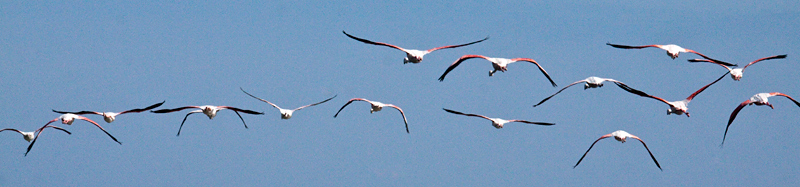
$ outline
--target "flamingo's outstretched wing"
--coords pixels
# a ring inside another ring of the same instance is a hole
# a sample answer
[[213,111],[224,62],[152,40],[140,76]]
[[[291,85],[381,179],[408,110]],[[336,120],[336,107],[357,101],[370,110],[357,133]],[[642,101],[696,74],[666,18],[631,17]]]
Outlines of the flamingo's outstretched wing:
[[725,132],[723,137],[722,144],[721,142],[720,146],[723,146],[725,140],[727,135],[728,130],[730,126],[740,111],[740,110],[751,103],[751,100],[748,99],[740,104],[731,114],[729,118],[728,124],[727,124]]
[[787,55],[775,55],[777,56],[772,56],[759,59],[755,60],[756,61],[751,62],[744,67],[743,70],[747,68],[749,66],[761,61],[775,59],[782,59],[786,58]]
[[530,62],[535,64],[539,69],[546,77],[551,83],[551,84],[553,87],[557,87],[557,84],[553,81],[549,75],[543,68],[539,63],[532,59],[528,58],[515,58],[510,60],[515,61],[525,61]]
[[546,101],[550,99],[564,90],[576,84],[582,83],[588,81],[585,79],[583,80],[577,81],[566,86],[555,93],[546,98],[542,100],[538,103],[532,106],[534,107],[538,106],[542,104]]
[[540,122],[534,122],[523,120],[507,120],[510,122],[520,122],[528,124],[544,125],[548,126],[553,125],[555,125],[554,123]]
[[408,134],[409,132],[410,134],[409,128],[408,130],[408,125],[406,117],[404,114],[403,110],[399,107],[398,107],[395,105],[391,104],[387,104],[386,106],[394,108],[398,110],[401,114],[404,120],[405,126]]
[[327,99],[320,102],[299,107],[294,109],[295,111],[308,107],[318,105],[326,102],[330,100],[331,100],[337,96],[338,95],[334,95],[333,97]]
[[476,41],[464,44],[457,45],[453,45],[438,47],[427,50],[428,53],[432,52],[436,50],[450,48],[455,48],[469,45],[481,42],[486,40],[490,38],[489,37],[488,35],[487,37],[481,40]]
[[335,119],[338,116],[339,112],[340,112],[347,106],[354,101],[363,101],[370,102],[369,100],[360,98],[354,98],[350,100],[347,103],[341,107],[334,116]]
[[601,136],[600,138],[593,142],[593,143],[590,147],[579,160],[573,167],[573,168],[577,167],[584,158],[597,142],[601,140],[612,136],[612,133]]
[[361,42],[374,45],[378,45],[390,47],[406,52],[406,49],[402,48],[401,47],[389,44],[377,42],[375,42],[368,40],[356,37],[349,34],[344,31],[343,32],[344,34],[351,38]]
[[444,80],[445,76],[451,71],[459,65],[464,61],[468,59],[477,58],[483,58],[488,60],[488,57],[480,55],[464,55],[457,60],[448,67],[445,72],[441,75],[439,79],[438,79],[440,82]]
[[706,85],[690,95],[690,96],[686,98],[687,102],[691,101],[694,97],[703,91],[710,86],[714,84],[722,79],[727,75],[730,73],[728,72],[727,72],[721,76],[713,82]]
[[630,138],[633,138],[639,140],[644,146],[648,152],[655,163],[659,169],[663,171],[663,170],[660,166],[660,164],[659,164],[654,156],[647,146],[644,141],[639,138],[639,137],[631,135]]
[[144,108],[137,109],[133,109],[121,112],[118,114],[131,113],[139,113],[144,111],[151,110],[160,106],[166,102],[164,101],[162,101],[162,102],[154,104]]

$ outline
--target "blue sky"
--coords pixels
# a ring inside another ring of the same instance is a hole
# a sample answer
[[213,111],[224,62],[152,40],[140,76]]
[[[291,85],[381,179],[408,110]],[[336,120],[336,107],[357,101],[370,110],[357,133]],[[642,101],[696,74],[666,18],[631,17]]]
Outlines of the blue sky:
[[[59,116],[49,110],[122,111],[167,101],[161,108],[173,108],[191,105],[225,105],[266,112],[262,115],[242,115],[250,128],[246,130],[232,111],[221,111],[212,121],[201,115],[190,115],[180,137],[174,136],[186,111],[166,114],[141,113],[119,115],[114,123],[105,123],[100,116],[88,115],[122,142],[117,144],[89,123],[79,121],[70,126],[57,124],[73,132],[72,136],[47,130],[27,157],[22,157],[28,144],[15,133],[3,132],[0,178],[1,186],[191,186],[204,185],[227,186],[552,186],[624,185],[785,186],[800,183],[798,162],[800,109],[786,98],[770,98],[776,108],[746,106],[732,125],[724,148],[719,147],[729,114],[741,102],[760,92],[781,92],[800,99],[800,88],[793,84],[800,79],[797,60],[800,24],[800,3],[793,1],[640,2],[636,1],[520,2],[493,3],[465,1],[456,3],[400,1],[378,2],[171,2],[4,2],[0,8],[0,101],[13,110],[4,110],[4,127],[30,131]],[[617,79],[632,87],[672,101],[680,100],[726,72],[719,65],[686,63],[698,55],[682,54],[673,61],[660,49],[623,50],[606,46],[606,42],[629,45],[676,44],[718,59],[742,65],[762,57],[788,53],[787,59],[764,61],[748,68],[740,82],[725,78],[696,97],[688,106],[692,117],[665,115],[668,106],[655,100],[634,96],[611,84],[598,89],[570,88],[537,108],[530,107],[569,83],[592,76]],[[490,63],[480,59],[465,61],[440,83],[437,79],[452,62],[466,54],[510,58],[523,57],[537,60],[560,86],[554,89],[533,64],[511,63],[507,71],[489,77]],[[346,37],[341,30],[358,37],[412,49],[423,49],[470,42],[490,36],[489,40],[469,46],[432,52],[420,64],[402,64],[404,53],[391,48],[364,44]],[[643,138],[664,169],[659,172],[639,142],[600,141],[577,168],[571,168],[597,137],[621,129]],[[331,117],[348,99],[357,97],[394,104],[405,109],[411,133],[406,135],[400,115],[390,109],[371,114],[367,103],[353,103],[336,118]],[[502,129],[494,129],[487,120],[445,113],[441,108],[502,118],[552,122],[555,126],[540,126],[511,123]],[[338,93],[338,97],[324,104],[297,111],[291,120],[282,120],[277,110],[240,92],[240,88],[287,109],[323,100]]]

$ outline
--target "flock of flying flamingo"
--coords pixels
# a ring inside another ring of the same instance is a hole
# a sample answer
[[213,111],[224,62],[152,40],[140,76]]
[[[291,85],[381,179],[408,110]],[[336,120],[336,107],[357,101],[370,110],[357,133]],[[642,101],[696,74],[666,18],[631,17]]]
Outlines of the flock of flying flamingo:
[[[686,49],[674,44],[660,45],[631,46],[607,43],[611,47],[623,49],[639,49],[652,47],[666,50],[668,56],[674,59],[678,57],[680,53],[694,53],[704,59],[690,59],[689,62],[705,62],[717,64],[725,68],[729,71],[717,79],[699,89],[683,100],[671,102],[630,87],[622,82],[609,78],[591,77],[571,83],[532,106],[537,107],[571,86],[583,83],[585,89],[602,87],[604,82],[612,82],[625,91],[643,97],[655,99],[669,105],[668,114],[685,115],[689,118],[688,103],[699,94],[722,79],[728,74],[736,81],[741,80],[744,69],[758,62],[775,59],[784,59],[787,55],[779,55],[762,58],[749,63],[742,68],[730,68],[738,65],[714,59],[690,49]],[[178,129],[177,136],[179,136],[182,128],[189,115],[196,113],[203,113],[210,119],[214,118],[219,111],[227,109],[233,111],[242,120],[244,127],[248,128],[240,113],[256,115],[263,115],[264,113],[235,107],[206,105],[200,106],[187,106],[170,109],[152,110],[161,106],[165,101],[142,108],[134,109],[118,112],[107,112],[85,111],[71,112],[52,110],[61,115],[32,132],[28,132],[9,128],[0,130],[0,132],[8,130],[21,134],[26,141],[30,142],[25,155],[27,155],[43,131],[49,128],[55,129],[71,134],[68,130],[50,124],[60,120],[62,124],[71,125],[76,119],[88,122],[96,126],[117,143],[122,144],[117,139],[96,122],[81,115],[92,114],[102,116],[107,123],[113,122],[118,115],[129,113],[139,113],[147,111],[154,113],[170,113],[190,109],[195,109],[186,114]],[[548,73],[537,61],[529,58],[494,58],[481,55],[463,55],[450,65],[439,78],[438,81],[443,81],[446,75],[466,60],[476,58],[482,58],[492,63],[493,70],[489,71],[489,76],[493,76],[497,71],[505,72],[509,64],[521,61],[529,62],[536,65],[553,87],[558,87]],[[464,44],[443,46],[425,50],[405,49],[394,45],[372,41],[356,37],[342,31],[348,37],[364,43],[389,47],[397,49],[407,53],[403,63],[419,63],[423,60],[423,56],[436,50],[461,47],[479,43],[488,39],[490,37]],[[729,128],[739,112],[747,105],[766,105],[772,108],[772,104],[768,102],[768,98],[774,96],[780,96],[788,98],[800,108],[800,103],[788,95],[777,92],[757,94],[737,106],[730,115],[722,142],[724,143]],[[623,143],[629,138],[636,139],[642,143],[659,169],[662,168],[653,154],[642,139],[623,130],[619,130],[602,136],[594,142],[573,167],[577,167],[597,142],[610,136]],[[341,107],[333,117],[337,117],[342,110],[355,101],[363,101],[371,104],[370,113],[381,111],[385,107],[390,107],[398,110],[402,117],[407,133],[410,133],[406,116],[402,109],[398,106],[360,98],[352,98]],[[491,121],[493,126],[498,129],[503,128],[504,124],[512,122],[549,126],[556,124],[552,123],[527,121],[515,119],[511,120],[492,118],[482,115],[464,113],[449,109],[442,108],[447,112],[452,114],[483,118]],[[309,107],[325,103],[335,98],[335,95],[322,101],[291,109],[284,109],[271,102],[253,95],[240,88],[242,92],[249,96],[266,103],[279,110],[282,119],[290,119],[294,112]]]

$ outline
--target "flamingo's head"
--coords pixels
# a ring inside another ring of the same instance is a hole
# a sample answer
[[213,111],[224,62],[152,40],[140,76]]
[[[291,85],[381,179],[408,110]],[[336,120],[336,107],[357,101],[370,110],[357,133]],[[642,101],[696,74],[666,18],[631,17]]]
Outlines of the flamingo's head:
[[31,142],[35,137],[34,132],[21,132],[23,136],[23,137],[26,141]]

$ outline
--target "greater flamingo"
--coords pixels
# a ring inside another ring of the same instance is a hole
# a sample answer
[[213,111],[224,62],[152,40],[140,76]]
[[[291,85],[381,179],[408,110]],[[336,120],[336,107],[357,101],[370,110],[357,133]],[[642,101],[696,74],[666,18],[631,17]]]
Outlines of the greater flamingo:
[[749,99],[739,104],[737,108],[731,113],[725,132],[721,146],[724,142],[728,131],[728,129],[742,108],[749,105],[755,105],[759,106],[762,105],[766,105],[773,109],[774,109],[773,105],[768,102],[768,98],[774,96],[782,96],[787,98],[791,100],[800,108],[800,102],[785,94],[777,92],[773,92],[771,93],[760,93],[753,96]]
[[787,55],[775,55],[777,56],[772,56],[759,59],[749,63],[742,68],[731,68],[723,64],[719,61],[703,59],[691,59],[687,61],[692,62],[708,62],[712,63],[717,64],[725,68],[730,72],[731,76],[734,80],[738,81],[742,78],[744,69],[748,67],[749,66],[761,61],[775,59],[782,59],[786,58]]
[[257,97],[245,91],[241,88],[240,88],[244,93],[254,98],[267,103],[278,109],[281,114],[281,118],[284,119],[290,119],[292,116],[293,112],[307,107],[313,106],[324,103],[336,97],[336,95],[323,101],[316,103],[303,106],[294,109],[288,110],[290,109],[284,109],[266,100]]
[[152,105],[145,108],[137,109],[133,109],[117,113],[113,112],[102,112],[90,111],[70,112],[51,110],[54,112],[64,114],[70,113],[78,115],[93,114],[99,115],[103,116],[105,121],[108,123],[110,123],[114,121],[116,116],[121,114],[130,113],[138,113],[156,108],[162,105],[165,101],[160,102],[162,103],[157,103]]
[[250,110],[246,110],[228,106],[219,106],[206,105],[202,106],[189,106],[171,109],[163,109],[150,112],[157,113],[167,113],[174,112],[186,109],[196,108],[200,110],[194,110],[187,113],[180,126],[178,132],[176,136],[179,136],[183,125],[186,120],[188,116],[194,113],[203,113],[207,115],[209,119],[213,119],[216,115],[219,110],[229,109],[235,112],[239,116],[243,123],[246,129],[248,128],[246,124],[241,116],[238,112],[242,112],[247,114],[262,115],[263,113]]
[[538,122],[534,122],[522,120],[512,119],[514,120],[506,120],[499,118],[490,118],[486,116],[475,114],[468,114],[448,109],[444,108],[442,109],[450,113],[467,116],[478,117],[486,119],[491,121],[493,126],[498,129],[499,129],[503,128],[504,124],[511,122],[519,122],[529,124],[544,125],[548,126],[552,125],[556,125],[554,123]]
[[690,49],[686,49],[674,44],[662,45],[653,45],[635,46],[631,46],[615,44],[607,43],[607,45],[617,48],[626,49],[639,49],[651,47],[654,47],[666,50],[667,54],[673,59],[677,58],[681,52],[688,53],[693,53],[698,55],[706,59],[712,60],[726,65],[729,66],[737,66],[736,64],[732,64],[716,60],[708,57],[702,54]]
[[[26,141],[31,142],[36,136],[36,134],[37,132],[42,130],[43,128],[40,128],[32,132],[21,131],[16,129],[11,128],[8,128],[0,130],[0,132],[8,130],[10,131],[14,131],[21,134]],[[51,125],[48,125],[44,127],[45,128],[49,127],[55,129],[60,130],[68,134],[70,134],[72,133],[60,127],[55,126]]]
[[397,49],[407,53],[407,57],[403,60],[404,64],[411,62],[412,63],[418,63],[423,60],[423,56],[436,50],[443,49],[451,48],[455,48],[469,45],[481,42],[488,39],[488,36],[484,39],[464,44],[456,45],[451,45],[434,48],[428,50],[424,50],[405,49],[398,46],[393,45],[384,43],[376,42],[371,41],[353,36],[343,31],[344,34],[351,38],[364,43],[375,45],[385,46]]
[[64,124],[70,125],[77,119],[83,120],[91,123],[99,128],[117,143],[122,144],[116,138],[109,133],[101,126],[95,122],[85,117],[79,115],[68,113],[67,114],[63,114],[57,118],[54,119],[46,123],[45,125],[38,129],[38,132],[36,136],[31,143],[27,149],[27,150],[25,154],[26,156],[30,150],[35,143],[44,128],[45,128],[51,123],[59,120]]
[[341,107],[334,116],[335,119],[341,111],[347,106],[354,101],[363,101],[367,102],[371,105],[370,112],[371,113],[377,112],[382,110],[383,107],[391,107],[397,109],[400,113],[402,115],[407,133],[411,133],[410,132],[408,128],[408,125],[406,117],[404,114],[403,110],[399,107],[395,105],[391,104],[385,104],[380,102],[367,100],[368,99],[358,98],[354,98],[349,100],[346,104]]
[[617,84],[619,87],[629,92],[643,97],[647,97],[655,99],[663,102],[669,105],[671,107],[667,111],[667,115],[672,114],[680,115],[685,113],[688,118],[690,115],[687,110],[688,110],[688,103],[697,95],[703,91],[707,88],[720,80],[726,76],[729,73],[727,72],[711,83],[706,85],[690,95],[690,96],[683,100],[670,102],[662,98],[650,95],[638,90],[628,87],[627,85]]
[[573,168],[577,167],[584,158],[596,143],[601,140],[609,137],[613,137],[618,141],[624,143],[626,142],[626,138],[633,138],[639,140],[644,146],[659,169],[663,171],[656,159],[643,140],[642,140],[638,137],[621,130],[620,130],[604,135],[595,141],[579,160],[573,167]]
[[522,61],[530,62],[536,65],[539,69],[546,77],[550,81],[552,86],[556,87],[557,85],[551,78],[547,72],[534,60],[529,58],[515,58],[511,59],[501,58],[493,58],[480,55],[464,55],[457,60],[448,67],[444,73],[440,76],[439,81],[443,81],[446,75],[464,61],[468,59],[477,58],[482,58],[487,60],[491,62],[494,69],[489,72],[489,76],[491,76],[498,71],[504,72],[507,71],[507,66],[512,63]]
[[596,77],[592,76],[587,78],[583,80],[577,81],[565,87],[548,97],[544,99],[538,103],[532,106],[535,107],[542,104],[546,101],[550,99],[564,90],[569,87],[580,83],[585,83],[584,86],[584,90],[588,89],[589,88],[596,88],[601,87],[603,86],[603,82],[607,81],[616,83],[617,84],[625,85],[625,84],[619,81],[613,79]]

